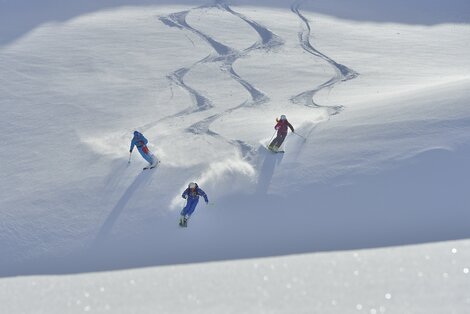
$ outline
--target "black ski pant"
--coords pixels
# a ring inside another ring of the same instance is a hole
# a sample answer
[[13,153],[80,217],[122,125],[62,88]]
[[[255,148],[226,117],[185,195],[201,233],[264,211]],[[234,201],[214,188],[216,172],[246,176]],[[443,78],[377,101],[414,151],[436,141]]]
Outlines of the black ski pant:
[[279,132],[277,133],[277,137],[273,140],[269,146],[274,146],[278,148],[281,146],[287,135],[287,133],[283,133]]

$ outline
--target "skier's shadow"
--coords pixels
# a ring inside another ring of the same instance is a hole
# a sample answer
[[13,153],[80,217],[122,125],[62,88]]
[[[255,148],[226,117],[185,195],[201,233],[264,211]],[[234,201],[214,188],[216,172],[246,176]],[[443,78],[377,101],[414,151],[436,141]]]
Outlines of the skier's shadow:
[[264,148],[260,148],[260,155],[264,155],[264,158],[258,178],[258,185],[256,190],[256,194],[261,195],[266,195],[270,185],[274,172],[276,165],[282,161],[284,154],[282,153],[273,153],[265,151]]
[[141,172],[134,180],[121,197],[113,209],[100,229],[95,239],[94,244],[95,247],[100,245],[107,237],[111,231],[115,223],[120,215],[135,192],[144,182],[148,181],[149,173]]

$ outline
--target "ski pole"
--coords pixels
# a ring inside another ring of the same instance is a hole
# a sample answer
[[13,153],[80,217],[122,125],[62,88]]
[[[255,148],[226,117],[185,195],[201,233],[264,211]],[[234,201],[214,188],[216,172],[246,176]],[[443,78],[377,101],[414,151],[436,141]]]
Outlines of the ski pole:
[[307,140],[307,138],[295,132],[292,133],[304,139],[305,140]]
[[129,155],[128,164],[132,163],[131,162],[132,151],[131,153],[130,151]]
[[275,130],[270,140],[269,141],[268,145],[270,145],[270,144],[274,138],[274,137],[276,134],[277,130]]

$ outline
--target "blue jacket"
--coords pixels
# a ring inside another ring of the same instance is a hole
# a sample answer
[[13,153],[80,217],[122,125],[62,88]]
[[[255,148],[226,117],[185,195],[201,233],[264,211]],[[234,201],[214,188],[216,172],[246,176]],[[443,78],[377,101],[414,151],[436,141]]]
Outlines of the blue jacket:
[[148,143],[148,140],[140,133],[136,131],[134,132],[134,136],[131,141],[130,148],[130,152],[132,152],[134,147],[135,146],[139,147],[137,148],[144,146]]
[[186,199],[187,197],[188,199],[189,200],[198,200],[200,195],[201,196],[204,197],[206,203],[210,202],[209,201],[206,193],[201,189],[197,186],[196,185],[196,189],[193,191],[191,191],[189,187],[183,192],[182,197]]

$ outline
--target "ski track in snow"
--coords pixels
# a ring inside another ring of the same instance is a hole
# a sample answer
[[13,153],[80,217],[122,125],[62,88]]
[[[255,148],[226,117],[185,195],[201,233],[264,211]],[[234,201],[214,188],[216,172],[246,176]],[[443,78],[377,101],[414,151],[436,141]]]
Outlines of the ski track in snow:
[[[185,76],[193,69],[199,65],[206,63],[219,63],[219,70],[229,74],[231,78],[239,83],[249,94],[251,98],[233,107],[212,115],[187,127],[186,131],[196,135],[208,135],[228,143],[236,147],[244,159],[253,160],[259,152],[258,148],[237,139],[228,139],[210,129],[212,123],[224,116],[244,107],[253,107],[269,101],[269,97],[235,72],[233,66],[236,61],[246,56],[254,50],[262,50],[266,52],[274,51],[284,44],[284,40],[262,25],[235,11],[223,0],[216,0],[214,4],[205,5],[195,8],[158,17],[160,21],[166,25],[172,27],[195,34],[212,48],[214,52],[190,65],[179,68],[167,76],[171,84],[179,87],[185,91],[191,96],[193,104],[187,108],[177,113],[146,125],[141,128],[144,131],[153,127],[164,120],[185,116],[215,108],[215,106],[211,100],[185,82]],[[258,40],[249,47],[241,51],[225,45],[209,35],[193,27],[187,22],[187,18],[190,13],[202,9],[217,9],[230,14],[240,19],[249,25],[258,35]],[[298,35],[299,42],[304,51],[328,63],[334,69],[335,74],[331,79],[312,89],[301,93],[290,98],[292,103],[315,108],[327,108],[329,116],[337,114],[342,110],[342,105],[332,106],[325,106],[315,103],[314,98],[315,94],[324,89],[331,88],[340,83],[357,77],[358,73],[344,65],[338,63],[331,58],[314,48],[310,41],[311,33],[311,27],[309,21],[300,11],[300,6],[307,0],[297,0],[291,6],[291,11],[299,17],[302,23],[302,28]],[[313,129],[307,132],[307,137],[312,133]]]
[[[186,129],[193,134],[204,134],[222,139],[237,147],[244,158],[256,151],[248,144],[238,140],[229,140],[210,130],[210,125],[215,121],[223,116],[243,107],[251,107],[259,105],[268,101],[269,97],[235,72],[233,65],[238,59],[242,58],[254,50],[263,50],[267,52],[274,50],[284,44],[284,41],[265,27],[235,11],[223,1],[216,1],[216,4],[202,6],[197,8],[172,14],[159,18],[164,24],[170,27],[174,27],[194,33],[213,48],[215,53],[208,56],[188,67],[184,67],[172,73],[168,77],[171,81],[189,93],[194,99],[196,104],[196,108],[191,107],[175,115],[178,116],[185,115],[210,109],[214,107],[210,101],[188,85],[184,83],[184,76],[192,69],[201,63],[220,62],[220,70],[226,72],[248,92],[251,98],[236,106],[197,122]],[[187,23],[186,18],[188,14],[194,10],[212,8],[218,9],[229,13],[245,22],[257,32],[259,40],[247,48],[242,51],[238,51],[219,42],[210,36],[194,28]]]
[[[156,126],[161,122],[176,118],[188,116],[216,108],[211,100],[185,82],[185,76],[192,70],[199,65],[207,63],[220,63],[219,69],[223,72],[227,73],[247,91],[250,98],[233,107],[209,116],[187,127],[186,131],[192,134],[210,136],[235,147],[245,161],[253,160],[257,153],[257,148],[239,139],[228,139],[210,129],[211,124],[218,119],[242,107],[253,107],[266,102],[270,99],[265,94],[239,75],[233,68],[233,64],[239,59],[244,57],[254,50],[272,51],[284,44],[283,40],[263,26],[239,13],[234,11],[221,0],[212,5],[208,5],[159,17],[160,21],[170,27],[174,27],[195,34],[210,46],[215,52],[188,66],[184,66],[170,73],[167,77],[171,88],[174,84],[189,94],[192,100],[192,105],[181,111],[158,120],[150,122],[140,127],[140,131],[146,131]],[[214,8],[231,14],[241,19],[252,27],[259,34],[259,39],[249,47],[240,52],[219,42],[210,36],[196,29],[187,23],[186,18],[192,11],[203,9],[214,9]],[[97,246],[106,238],[120,213],[126,205],[133,193],[136,185],[141,183],[142,179],[138,177],[122,197],[100,230],[95,242]],[[195,43],[187,36],[192,45]]]
[[302,29],[298,34],[299,40],[302,48],[308,53],[325,61],[332,66],[335,72],[335,76],[313,89],[305,91],[291,98],[292,103],[303,104],[309,107],[327,107],[330,115],[338,114],[343,108],[341,105],[335,106],[323,106],[315,103],[314,98],[315,94],[324,89],[331,88],[335,85],[342,82],[356,78],[359,74],[346,66],[338,63],[329,57],[314,48],[310,41],[311,33],[311,27],[309,21],[300,11],[300,5],[309,0],[297,0],[291,6],[291,11],[297,15],[301,19],[302,25]]
[[[160,21],[170,27],[174,27],[194,33],[213,48],[215,53],[208,56],[188,67],[183,67],[171,73],[168,78],[171,82],[186,91],[193,99],[194,105],[176,114],[153,123],[147,124],[142,128],[147,129],[152,127],[163,120],[208,110],[214,108],[212,101],[186,84],[183,79],[187,73],[200,64],[212,62],[221,62],[220,69],[226,72],[244,88],[251,96],[251,100],[248,100],[237,106],[193,124],[186,130],[194,134],[204,134],[225,139],[221,136],[210,130],[210,125],[219,118],[240,108],[254,106],[268,101],[269,97],[238,75],[232,66],[238,59],[242,58],[254,50],[260,49],[269,52],[283,45],[284,41],[265,27],[232,9],[224,0],[217,0],[214,4],[201,6],[197,8],[171,14],[167,16],[158,17]],[[241,19],[254,29],[259,36],[259,40],[249,47],[240,52],[219,42],[210,36],[189,25],[186,20],[188,14],[195,10],[212,8],[219,9]],[[322,84],[312,89],[291,97],[291,102],[304,105],[308,107],[327,108],[330,115],[335,115],[343,109],[342,105],[333,106],[322,106],[314,101],[315,94],[324,89],[331,88],[336,84],[356,78],[359,74],[346,66],[341,64],[314,48],[310,41],[311,33],[311,27],[309,21],[300,11],[300,6],[307,0],[297,0],[291,6],[291,11],[299,17],[302,23],[302,29],[298,34],[300,45],[304,51],[327,62],[335,70],[335,76]],[[224,139],[229,143],[239,145],[240,141]]]

